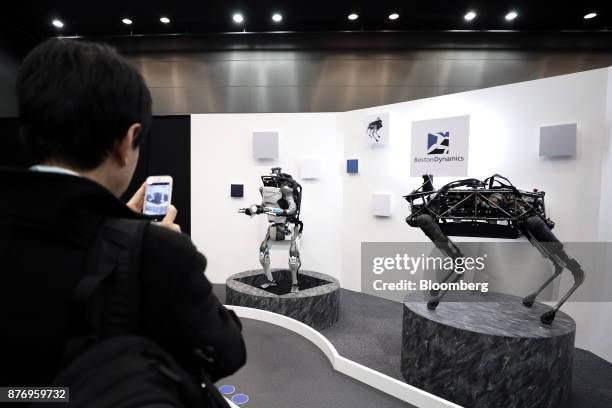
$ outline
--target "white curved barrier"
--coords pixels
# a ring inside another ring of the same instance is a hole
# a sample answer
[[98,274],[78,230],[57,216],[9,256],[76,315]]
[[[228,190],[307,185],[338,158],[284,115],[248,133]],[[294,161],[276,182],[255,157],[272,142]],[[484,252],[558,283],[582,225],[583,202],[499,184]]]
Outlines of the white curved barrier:
[[227,402],[230,407],[231,408],[239,408],[238,406],[229,399],[226,396],[225,398]]
[[462,408],[460,406],[429,393],[364,366],[340,355],[330,341],[319,332],[311,327],[291,318],[275,313],[257,309],[239,306],[226,305],[227,308],[233,310],[240,317],[266,322],[289,330],[307,339],[321,350],[328,359],[335,370],[363,383],[401,400],[420,408]]

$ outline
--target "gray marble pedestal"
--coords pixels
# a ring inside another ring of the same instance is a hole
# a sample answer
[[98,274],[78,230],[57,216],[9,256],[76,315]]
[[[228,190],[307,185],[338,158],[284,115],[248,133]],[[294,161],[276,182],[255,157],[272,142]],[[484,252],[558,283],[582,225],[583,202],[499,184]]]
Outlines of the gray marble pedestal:
[[[261,284],[267,281],[262,270],[252,270],[230,276],[226,282],[226,304],[242,306],[266,310],[284,315],[302,322],[318,330],[330,327],[338,320],[339,312],[339,290],[340,286],[338,280],[328,275],[300,269],[299,280],[300,291],[296,293],[288,293],[276,294],[260,288]],[[289,271],[281,269],[272,269],[275,278],[280,280],[279,287],[290,278]]]
[[463,406],[473,408],[560,408],[569,403],[572,378],[572,368],[575,332],[575,322],[566,313],[558,312],[552,325],[541,324],[539,316],[550,307],[537,303],[531,308],[526,308],[518,297],[496,293],[475,293],[456,295],[452,301],[442,301],[435,311],[428,311],[423,293],[409,293],[404,300],[401,369],[402,374],[408,383],[417,387]]

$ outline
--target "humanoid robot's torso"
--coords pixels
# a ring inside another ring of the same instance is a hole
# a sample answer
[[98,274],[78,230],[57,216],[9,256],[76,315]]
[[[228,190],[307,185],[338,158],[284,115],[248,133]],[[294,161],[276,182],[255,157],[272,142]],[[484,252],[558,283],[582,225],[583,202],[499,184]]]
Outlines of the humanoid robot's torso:
[[[281,188],[275,187],[264,186],[260,187],[260,191],[262,198],[262,205],[266,207],[275,207],[282,208],[280,201],[283,199],[283,192]],[[268,214],[268,221],[272,223],[285,223],[287,219],[287,216],[282,216],[272,215]]]

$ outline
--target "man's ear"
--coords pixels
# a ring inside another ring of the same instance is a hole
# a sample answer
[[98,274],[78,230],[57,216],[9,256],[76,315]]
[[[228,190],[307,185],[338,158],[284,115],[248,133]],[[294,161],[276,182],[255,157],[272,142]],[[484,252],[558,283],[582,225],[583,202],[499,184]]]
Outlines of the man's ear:
[[127,165],[129,160],[129,155],[134,149],[134,141],[138,136],[142,129],[142,125],[139,123],[133,123],[128,129],[124,137],[116,143],[114,151],[115,156],[120,166],[123,167]]

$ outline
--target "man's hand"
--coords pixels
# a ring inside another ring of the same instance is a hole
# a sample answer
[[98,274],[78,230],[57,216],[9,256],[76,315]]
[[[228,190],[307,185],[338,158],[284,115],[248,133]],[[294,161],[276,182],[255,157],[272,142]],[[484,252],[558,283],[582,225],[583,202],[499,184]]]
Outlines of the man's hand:
[[173,205],[169,205],[167,213],[163,220],[157,224],[161,226],[172,230],[179,233],[181,232],[181,229],[179,225],[174,223],[177,214],[177,210],[175,206]]
[[[138,190],[133,196],[126,204],[131,210],[137,213],[142,213],[144,205],[145,198],[146,182],[141,185],[141,186]],[[174,223],[177,213],[177,209],[173,205],[169,205],[168,210],[166,215],[161,222],[156,224],[180,233],[181,229],[179,225]]]
[[133,196],[127,203],[126,205],[136,213],[142,213],[144,205],[145,198],[146,182],[141,185],[141,186]]

